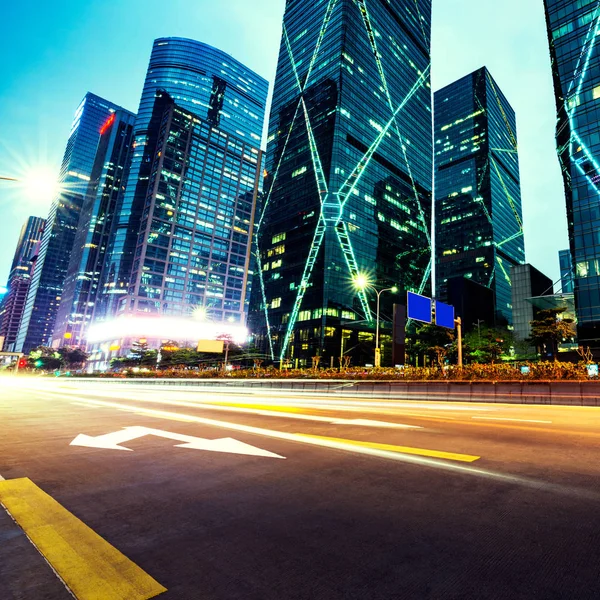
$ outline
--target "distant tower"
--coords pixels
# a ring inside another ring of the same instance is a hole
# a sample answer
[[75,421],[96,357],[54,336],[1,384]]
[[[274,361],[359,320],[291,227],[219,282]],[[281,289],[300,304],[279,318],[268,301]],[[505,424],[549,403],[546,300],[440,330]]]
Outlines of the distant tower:
[[569,240],[573,266],[575,303],[579,344],[600,349],[600,122],[597,116],[600,99],[600,7],[599,1],[561,0],[545,0],[546,16],[558,119],[556,133],[557,151],[562,168],[566,199]]
[[52,345],[58,347],[64,345],[85,346],[85,334],[99,299],[99,283],[109,238],[114,221],[117,201],[128,173],[133,145],[133,127],[136,115],[128,111],[120,109],[110,114],[100,130],[100,139],[86,195],[82,207],[52,338]]
[[512,323],[511,267],[525,263],[522,211],[515,113],[488,70],[484,67],[435,92],[435,182],[437,281],[437,292],[441,300],[447,299],[449,278],[460,276],[468,278],[493,290],[495,295],[496,318]]
[[30,216],[26,223],[22,226],[6,287],[8,291],[0,303],[0,337],[4,338],[3,349],[9,351],[13,350],[22,316],[29,287],[33,265],[40,242],[45,222],[44,218]]
[[49,344],[51,337],[79,221],[79,217],[90,179],[100,136],[100,130],[111,114],[120,107],[91,93],[87,93],[75,113],[59,176],[60,191],[52,204],[46,223],[39,253],[29,289],[15,349],[27,353],[36,346]]

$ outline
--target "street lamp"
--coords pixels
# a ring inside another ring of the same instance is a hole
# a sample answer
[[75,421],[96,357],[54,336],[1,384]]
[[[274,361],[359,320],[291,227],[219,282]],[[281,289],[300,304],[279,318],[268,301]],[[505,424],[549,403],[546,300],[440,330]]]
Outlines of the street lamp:
[[375,367],[377,368],[381,366],[381,355],[379,345],[380,306],[380,299],[382,294],[389,291],[393,293],[398,293],[398,287],[394,285],[394,286],[387,288],[377,289],[369,280],[365,275],[358,274],[354,279],[355,287],[362,290],[371,289],[375,290],[377,298],[376,309],[376,324],[375,347]]

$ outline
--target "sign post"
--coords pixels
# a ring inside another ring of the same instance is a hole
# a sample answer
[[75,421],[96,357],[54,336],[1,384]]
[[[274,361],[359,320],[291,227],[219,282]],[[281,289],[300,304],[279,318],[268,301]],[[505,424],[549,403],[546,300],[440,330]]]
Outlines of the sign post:
[[430,324],[433,322],[432,315],[433,311],[435,319],[435,325],[449,329],[457,329],[458,357],[458,366],[463,367],[462,340],[462,321],[460,317],[455,317],[454,307],[449,305],[408,291],[407,300],[408,318]]
[[463,365],[462,344],[462,321],[460,317],[457,317],[455,321],[457,330],[458,344],[458,365],[461,369]]

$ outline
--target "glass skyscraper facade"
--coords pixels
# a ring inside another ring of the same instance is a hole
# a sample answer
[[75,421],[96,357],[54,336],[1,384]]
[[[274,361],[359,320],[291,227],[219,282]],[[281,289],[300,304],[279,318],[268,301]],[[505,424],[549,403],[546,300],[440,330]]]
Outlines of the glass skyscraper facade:
[[574,293],[574,281],[572,259],[571,250],[566,249],[559,251],[559,265],[560,269],[562,293]]
[[435,180],[437,295],[441,300],[448,300],[448,278],[463,276],[494,290],[495,296],[496,319],[512,323],[511,268],[525,261],[520,182],[515,112],[487,69],[483,67],[435,93]]
[[59,347],[63,345],[85,346],[85,333],[94,313],[103,310],[98,304],[99,281],[104,263],[107,245],[114,220],[117,200],[127,177],[133,145],[133,130],[135,115],[128,111],[120,109],[110,114],[100,130],[100,138],[88,188],[82,207],[52,338],[52,346]]
[[533,297],[553,295],[553,283],[551,279],[529,264],[515,265],[511,270],[514,337],[516,341],[524,342],[530,338],[532,329],[531,322],[536,317],[537,311],[529,300]]
[[59,192],[51,206],[31,282],[15,348],[26,353],[38,345],[49,345],[63,288],[79,220],[80,213],[90,180],[100,137],[100,130],[111,114],[121,107],[88,92],[75,112],[58,180]]
[[41,236],[45,225],[46,220],[40,217],[30,216],[26,222],[22,226],[10,270],[7,287],[10,287],[10,282],[13,277],[23,275],[30,275],[32,270],[32,260],[41,240]]
[[106,313],[97,316],[98,320],[116,315],[123,295],[128,293],[142,215],[146,204],[149,183],[155,161],[156,131],[150,131],[157,92],[166,92],[182,110],[192,113],[205,124],[219,129],[223,134],[240,138],[241,142],[260,148],[268,88],[268,82],[224,52],[197,41],[180,38],[160,38],[154,42],[134,130],[134,150],[126,189],[120,199],[101,284],[102,303]]
[[30,216],[26,223],[22,226],[6,286],[7,291],[0,304],[0,337],[4,338],[3,350],[12,351],[16,341],[30,283],[31,275],[36,253],[40,243],[45,222],[44,218]]
[[245,324],[244,309],[250,259],[250,250],[256,198],[261,172],[261,154],[259,148],[249,141],[226,132],[177,105],[166,92],[159,92],[155,100],[153,115],[148,128],[148,139],[156,139],[147,196],[142,216],[128,296],[122,298],[118,313],[133,314],[189,315],[198,310],[209,320]]
[[558,118],[556,134],[558,154],[562,169],[565,189],[570,247],[574,269],[574,288],[579,344],[600,348],[600,50],[600,2],[596,0],[545,0],[546,15]]
[[[257,269],[250,307],[250,325],[259,346],[275,360],[298,359],[302,365],[318,354],[328,362],[337,358],[344,341],[347,347],[373,339],[375,302],[373,289],[358,290],[352,282],[365,278],[378,287],[398,286],[400,291],[395,300],[400,302],[406,290],[426,291],[429,282],[432,148],[430,70],[431,0],[358,1],[334,0],[319,2],[287,0],[270,119],[266,162],[267,178],[262,212],[257,221],[255,254]],[[382,318],[391,320],[393,295],[382,297]]]

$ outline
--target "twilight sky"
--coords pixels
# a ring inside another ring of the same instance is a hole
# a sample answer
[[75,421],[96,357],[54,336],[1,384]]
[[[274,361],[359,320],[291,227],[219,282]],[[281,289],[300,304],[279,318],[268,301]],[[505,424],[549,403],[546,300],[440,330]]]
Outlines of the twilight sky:
[[[22,2],[3,2],[0,23],[0,176],[21,176],[30,168],[49,167],[57,173],[65,146],[73,112],[88,90],[136,112],[153,39],[162,36],[178,36],[198,39],[225,50],[272,82],[274,76],[285,0],[90,0],[30,0]],[[568,247],[564,195],[554,142],[555,112],[542,0],[433,0],[433,85],[436,90],[483,65],[487,66],[517,112],[525,236],[526,260],[557,281],[559,275],[557,250]],[[47,216],[50,200],[27,195],[0,180],[0,286],[5,283],[20,227],[29,215]]]

